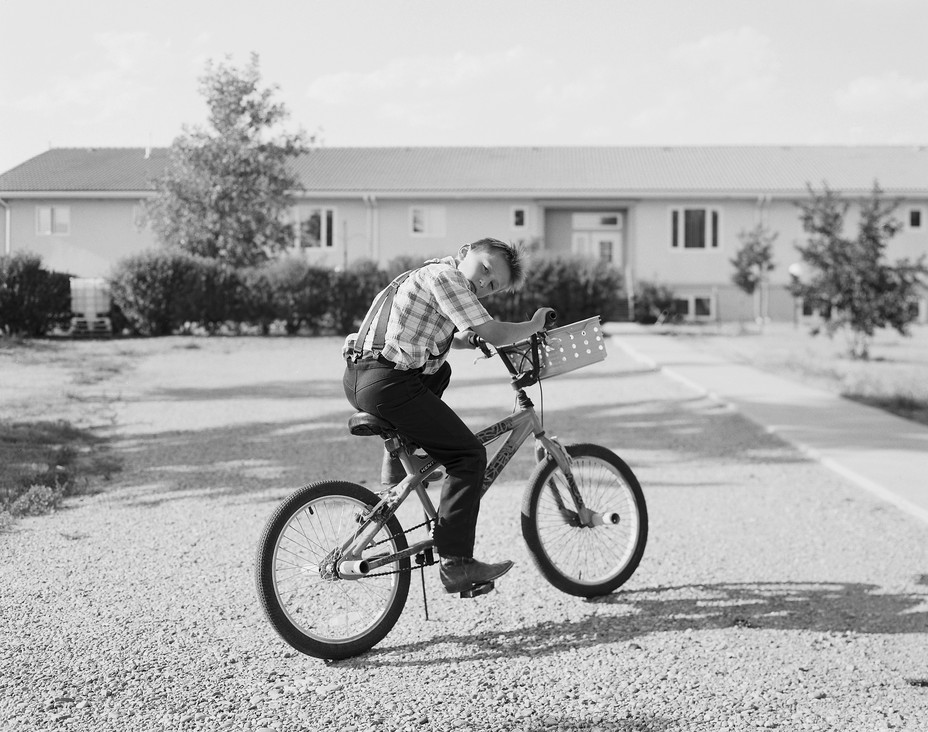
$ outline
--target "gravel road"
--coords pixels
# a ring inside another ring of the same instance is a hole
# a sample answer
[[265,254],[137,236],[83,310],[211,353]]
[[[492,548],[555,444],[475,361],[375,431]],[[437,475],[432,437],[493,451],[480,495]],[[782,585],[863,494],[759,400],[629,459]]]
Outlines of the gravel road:
[[[478,532],[478,557],[515,559],[516,568],[487,596],[467,601],[442,594],[435,570],[424,575],[431,619],[425,622],[418,575],[400,623],[373,652],[335,665],[297,654],[277,638],[261,614],[253,584],[253,554],[262,525],[278,500],[303,483],[334,477],[369,483],[378,473],[380,441],[348,435],[336,339],[175,339],[49,344],[0,351],[0,411],[21,418],[66,417],[108,436],[124,467],[98,494],[72,500],[54,515],[18,521],[0,540],[0,730],[259,730],[297,731],[704,730],[928,730],[928,527],[848,484],[743,417],[628,359],[615,347],[606,362],[544,383],[545,426],[564,441],[600,442],[623,456],[643,482],[651,516],[649,548],[636,575],[616,594],[591,602],[561,594],[545,583],[531,564],[519,534],[519,504],[531,463],[530,449],[516,457],[484,500]],[[450,401],[476,429],[508,412],[513,400],[501,366],[456,351]]]

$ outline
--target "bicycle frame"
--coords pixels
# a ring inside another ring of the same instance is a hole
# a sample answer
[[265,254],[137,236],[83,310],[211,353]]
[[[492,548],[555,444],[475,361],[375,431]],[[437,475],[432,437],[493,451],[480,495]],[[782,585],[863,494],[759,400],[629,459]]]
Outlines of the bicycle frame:
[[[555,498],[560,509],[584,525],[593,526],[618,522],[618,514],[593,512],[585,506],[571,470],[571,458],[557,439],[546,435],[544,428],[524,387],[538,381],[538,336],[534,336],[518,345],[529,344],[532,350],[533,369],[521,374],[503,349],[496,351],[512,375],[512,385],[517,394],[519,410],[477,433],[478,440],[486,446],[508,432],[508,437],[488,464],[481,490],[483,496],[528,437],[534,435],[536,443],[536,456],[540,462],[546,454],[554,459],[566,478],[573,508],[567,507],[555,491]],[[429,457],[419,457],[409,451],[404,440],[395,432],[384,437],[387,451],[400,460],[408,475],[382,498],[366,517],[359,517],[359,525],[352,537],[335,550],[333,560],[341,577],[351,579],[363,577],[373,569],[419,554],[432,548],[432,539],[419,542],[400,552],[362,559],[362,552],[370,546],[373,539],[414,490],[424,510],[427,524],[437,519],[437,512],[426,490],[428,482],[436,478],[436,469],[442,467],[439,462]]]

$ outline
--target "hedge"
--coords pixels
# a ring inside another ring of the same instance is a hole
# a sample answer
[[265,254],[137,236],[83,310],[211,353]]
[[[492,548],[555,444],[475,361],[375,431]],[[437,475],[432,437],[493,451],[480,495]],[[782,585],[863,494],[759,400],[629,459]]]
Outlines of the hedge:
[[[154,249],[119,261],[110,278],[114,332],[121,332],[124,327],[136,335],[159,336],[200,329],[212,334],[224,328],[239,330],[245,326],[266,334],[276,327],[287,333],[350,332],[356,328],[377,293],[398,273],[423,264],[419,257],[397,257],[383,268],[369,260],[356,261],[346,268],[325,269],[296,256],[277,259],[256,267],[235,269],[216,261],[171,249]],[[598,314],[607,322],[623,315],[626,298],[621,270],[577,257],[536,255],[529,263],[526,282],[519,292],[496,295],[483,301],[493,316],[504,320],[519,321],[528,319],[538,307],[551,306],[559,312],[559,322],[564,324]],[[66,324],[70,306],[68,276],[42,271],[37,257],[18,255],[0,267],[0,322],[6,330],[41,336],[52,323]]]
[[66,327],[71,317],[70,278],[68,274],[49,271],[43,268],[40,256],[32,253],[19,252],[10,256],[0,257],[0,331],[9,335],[43,336],[55,327]]

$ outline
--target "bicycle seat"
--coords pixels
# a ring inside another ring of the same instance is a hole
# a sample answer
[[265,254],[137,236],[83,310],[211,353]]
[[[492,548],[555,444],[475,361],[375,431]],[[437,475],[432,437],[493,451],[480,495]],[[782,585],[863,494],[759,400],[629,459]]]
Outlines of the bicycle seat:
[[358,412],[351,416],[348,423],[350,434],[358,436],[381,436],[383,432],[395,432],[396,429],[393,424],[386,420],[366,412]]

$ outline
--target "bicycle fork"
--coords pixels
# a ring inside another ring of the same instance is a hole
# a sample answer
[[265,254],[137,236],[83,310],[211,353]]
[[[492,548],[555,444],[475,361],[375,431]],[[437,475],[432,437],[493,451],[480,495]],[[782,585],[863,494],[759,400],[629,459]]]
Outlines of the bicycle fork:
[[566,479],[570,499],[573,503],[574,509],[567,506],[561,493],[553,479],[549,479],[548,486],[559,511],[571,525],[589,528],[608,525],[617,525],[620,521],[620,515],[615,511],[596,512],[586,506],[571,467],[572,460],[566,450],[556,438],[546,436],[543,432],[536,435],[535,455],[539,463],[547,456],[554,460]]

